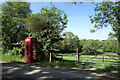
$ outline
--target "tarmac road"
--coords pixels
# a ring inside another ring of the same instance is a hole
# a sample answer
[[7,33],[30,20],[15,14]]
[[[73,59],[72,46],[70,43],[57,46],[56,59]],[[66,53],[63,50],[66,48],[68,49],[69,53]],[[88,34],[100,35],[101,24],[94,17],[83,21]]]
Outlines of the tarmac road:
[[40,79],[45,80],[51,79],[49,80],[79,80],[77,79],[84,80],[102,80],[100,79],[105,80],[110,80],[103,76],[104,77],[90,75],[82,74],[84,73],[73,72],[66,70],[52,69],[45,67],[41,67],[38,65],[29,64],[25,64],[11,63],[1,62],[0,64],[2,64],[2,80],[10,79],[13,80],[19,80],[17,79],[22,80],[26,79],[29,80],[36,80]]

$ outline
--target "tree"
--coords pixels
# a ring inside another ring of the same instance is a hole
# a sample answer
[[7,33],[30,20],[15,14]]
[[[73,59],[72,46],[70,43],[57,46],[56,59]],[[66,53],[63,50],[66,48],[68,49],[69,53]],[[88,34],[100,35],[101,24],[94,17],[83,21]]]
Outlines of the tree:
[[46,7],[47,8],[42,8],[40,12],[36,14],[31,15],[27,20],[27,23],[26,24],[28,29],[31,33],[32,36],[37,37],[37,38],[40,43],[43,52],[45,52],[48,56],[49,54],[52,50],[53,49],[53,45],[60,40],[62,40],[61,33],[67,26],[66,26],[68,21],[67,18],[67,16],[64,11],[61,10],[57,8],[52,4],[51,4],[52,6],[50,8]]
[[80,41],[77,35],[75,35],[73,39],[73,47],[74,47],[73,49],[75,52],[78,47],[79,51],[81,51],[81,48]]
[[118,54],[120,54],[120,1],[118,2],[102,2],[94,4],[96,5],[95,9],[94,9],[96,13],[95,13],[94,17],[92,16],[90,16],[91,23],[92,23],[96,24],[94,26],[95,29],[91,30],[93,31],[97,31],[95,30],[100,29],[104,27],[108,27],[106,26],[109,25],[111,26],[113,31],[114,31],[114,33],[110,33],[111,35],[117,38],[118,42]]
[[101,47],[97,44],[99,44],[97,40],[86,40],[86,42],[84,42],[83,46],[82,50],[83,48],[83,51],[87,52],[88,54],[93,53],[91,54],[96,54],[94,53],[98,51],[97,50]]
[[76,52],[77,47],[78,48],[80,52],[81,50],[81,48],[80,41],[77,35],[75,35],[71,32],[64,32],[63,35],[64,41],[63,45],[64,43],[64,51],[69,52]]
[[[118,42],[118,51],[117,52],[119,56],[118,59],[119,57],[119,62],[120,60],[120,1],[116,2],[102,2],[95,4],[97,6],[94,8],[95,12],[96,12],[94,17],[90,16],[91,22],[91,23],[95,23],[94,27],[95,27],[96,30],[101,28],[103,27],[107,27],[108,24],[110,24],[112,28],[112,29],[114,32],[115,33],[110,33],[111,35],[117,38]],[[119,64],[118,67],[118,73],[119,71],[118,76],[120,76],[120,68],[119,70],[120,66]],[[95,30],[91,30],[94,31],[95,31]]]
[[22,46],[20,45],[24,42],[20,42],[24,40],[27,35],[26,33],[25,20],[30,14],[31,12],[30,7],[30,3],[26,2],[6,2],[1,5],[2,7],[2,11],[1,15],[2,19],[2,25],[0,25],[2,28],[2,47],[3,51],[8,51],[10,48],[12,51],[13,47],[18,46]]
[[71,32],[64,32],[63,35],[65,42],[65,47],[66,45],[65,49],[66,48],[65,50],[69,51],[67,50],[72,51],[73,51],[73,44],[72,46],[73,42],[74,34]]
[[117,48],[116,44],[117,46],[117,41],[111,38],[110,38],[106,40],[101,41],[103,42],[102,49],[104,52],[117,52]]

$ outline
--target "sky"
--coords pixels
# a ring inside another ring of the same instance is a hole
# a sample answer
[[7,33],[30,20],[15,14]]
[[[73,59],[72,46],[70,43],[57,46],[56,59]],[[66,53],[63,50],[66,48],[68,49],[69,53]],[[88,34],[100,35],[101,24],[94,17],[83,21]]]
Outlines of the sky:
[[[72,32],[73,34],[78,36],[80,40],[81,39],[95,39],[104,40],[108,39],[108,35],[111,31],[112,33],[112,30],[110,26],[106,27],[108,28],[103,28],[99,30],[94,33],[90,33],[90,29],[91,29],[95,28],[92,26],[94,26],[90,21],[89,17],[90,15],[94,15],[95,14],[94,9],[95,6],[92,4],[88,2],[84,2],[80,4],[81,3],[76,4],[72,4],[67,2],[53,2],[54,5],[59,9],[63,10],[68,16],[68,21],[67,28],[64,28],[66,29],[62,32]],[[38,2],[35,0],[35,2],[31,1],[29,1],[31,5],[31,7],[30,5],[33,14],[40,12],[40,10],[42,7],[51,6],[50,4],[51,3],[47,1],[45,2],[40,2],[40,1]],[[4,3],[4,0],[3,1]]]
[[[72,32],[73,34],[78,36],[80,40],[81,39],[95,39],[104,40],[108,39],[108,35],[110,31],[111,33],[111,28],[110,26],[106,28],[101,29],[97,31],[94,33],[90,33],[90,29],[93,29],[93,26],[95,25],[91,24],[89,17],[90,15],[94,15],[95,14],[94,9],[94,5],[88,2],[84,2],[80,4],[73,4],[65,2],[53,2],[53,3],[57,8],[62,10],[65,11],[65,12],[68,16],[68,21],[67,28],[62,32]],[[40,9],[43,7],[50,6],[50,3],[48,2],[30,2],[31,4],[32,13],[34,14],[40,12]]]
[[[95,39],[104,40],[108,39],[108,35],[111,31],[112,33],[112,30],[110,26],[106,27],[108,28],[103,28],[99,30],[94,33],[90,33],[90,29],[91,29],[95,28],[92,26],[94,26],[90,21],[89,17],[90,15],[94,15],[95,14],[94,9],[95,6],[92,4],[88,2],[84,2],[80,4],[81,3],[76,4],[72,4],[65,1],[66,2],[58,2],[59,1],[57,0],[57,2],[54,1],[55,2],[52,2],[57,8],[63,10],[68,16],[68,21],[67,28],[64,28],[66,29],[62,32],[72,32],[73,34],[78,36],[80,40],[81,39]],[[40,3],[40,0],[36,1],[37,0],[32,1],[34,0],[30,1],[29,1],[31,5],[30,7],[32,11],[33,14],[40,12],[40,10],[42,7],[51,6],[49,1],[47,0],[45,1],[47,2],[43,2],[41,1]],[[5,2],[4,0],[2,1]]]

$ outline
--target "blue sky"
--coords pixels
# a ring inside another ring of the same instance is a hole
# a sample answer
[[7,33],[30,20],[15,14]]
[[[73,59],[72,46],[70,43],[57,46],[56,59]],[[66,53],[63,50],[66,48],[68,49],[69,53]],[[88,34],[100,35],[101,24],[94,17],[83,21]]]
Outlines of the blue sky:
[[[53,2],[54,5],[58,8],[64,11],[65,11],[65,12],[68,16],[68,21],[69,19],[67,26],[67,27],[64,32],[66,31],[70,31],[76,35],[78,35],[79,39],[95,39],[104,40],[108,38],[108,35],[111,30],[111,28],[110,27],[101,29],[94,33],[90,33],[90,29],[94,28],[93,27],[93,24],[90,23],[89,15],[94,15],[95,11],[94,13],[94,5],[88,2],[83,2],[82,4],[78,4],[76,5],[68,3],[62,2]],[[41,11],[39,10],[43,7],[50,6],[50,3],[48,2],[30,2],[31,4],[31,8],[33,12],[31,13],[36,13]]]

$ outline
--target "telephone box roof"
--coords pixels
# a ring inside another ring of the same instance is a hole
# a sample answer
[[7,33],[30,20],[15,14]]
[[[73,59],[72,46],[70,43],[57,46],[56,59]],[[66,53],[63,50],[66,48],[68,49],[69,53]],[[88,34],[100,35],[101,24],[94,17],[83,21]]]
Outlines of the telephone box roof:
[[26,40],[24,41],[29,41],[33,38],[35,37],[28,37],[24,39]]

